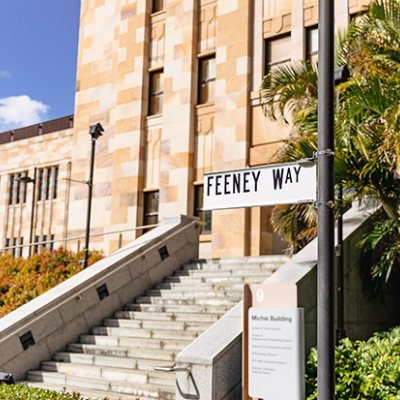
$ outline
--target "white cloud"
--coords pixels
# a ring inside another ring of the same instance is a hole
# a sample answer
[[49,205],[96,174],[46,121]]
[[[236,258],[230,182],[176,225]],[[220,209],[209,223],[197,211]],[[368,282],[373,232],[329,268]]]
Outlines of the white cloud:
[[11,73],[7,72],[9,71],[0,70],[0,80],[1,78],[6,79],[11,77]]
[[5,98],[0,98],[0,132],[27,126],[38,123],[48,118],[47,115],[50,107],[39,101],[32,99],[27,95],[21,95],[19,96],[13,96]]

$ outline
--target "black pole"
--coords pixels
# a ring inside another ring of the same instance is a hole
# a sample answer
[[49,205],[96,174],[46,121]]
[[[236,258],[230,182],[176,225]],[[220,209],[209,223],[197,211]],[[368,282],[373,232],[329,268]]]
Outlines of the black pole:
[[37,169],[35,166],[34,171],[34,176],[32,182],[33,183],[32,190],[31,214],[30,228],[29,243],[28,256],[30,257],[32,254],[33,239],[34,225],[34,213],[35,209],[36,193],[36,185],[37,173]]
[[96,140],[101,136],[104,130],[100,123],[95,124],[89,127],[89,133],[91,137],[91,154],[90,163],[89,180],[86,182],[88,186],[88,205],[87,214],[86,231],[85,238],[84,257],[82,262],[83,268],[86,268],[88,264],[89,240],[90,234],[91,208],[92,203],[93,187],[94,162],[95,156],[95,150]]
[[337,320],[336,343],[339,344],[340,342],[346,335],[344,325],[344,282],[343,243],[343,191],[342,184],[339,184],[338,189],[338,196],[337,201],[338,207],[337,230],[336,262],[337,274]]
[[95,156],[95,151],[96,139],[92,136],[91,143],[91,151],[90,166],[89,179],[87,183],[88,187],[88,197],[87,220],[86,225],[85,242],[84,253],[83,264],[83,268],[86,268],[88,264],[89,240],[90,232],[91,210],[92,201],[93,187],[94,160]]
[[318,386],[318,400],[333,400],[335,387],[334,380],[334,281],[334,216],[333,210],[334,200],[334,160],[333,156],[334,146],[334,0],[319,0],[319,41],[318,82],[318,269],[317,324],[318,370],[317,374]]

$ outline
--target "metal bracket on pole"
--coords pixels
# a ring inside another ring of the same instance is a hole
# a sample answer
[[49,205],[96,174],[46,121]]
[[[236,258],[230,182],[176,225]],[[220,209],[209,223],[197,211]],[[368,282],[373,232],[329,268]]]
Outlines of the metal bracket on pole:
[[333,209],[334,207],[334,202],[332,201],[328,201],[326,202],[319,202],[317,203],[317,207],[323,206],[327,206],[329,208]]
[[320,156],[334,156],[334,151],[328,148],[329,149],[326,149],[314,152],[314,158],[316,159]]
[[302,163],[317,163],[318,161],[318,157],[321,156],[334,156],[335,152],[330,149],[328,149],[330,148],[318,151],[314,151],[312,157],[309,157],[298,160],[297,163],[301,164]]

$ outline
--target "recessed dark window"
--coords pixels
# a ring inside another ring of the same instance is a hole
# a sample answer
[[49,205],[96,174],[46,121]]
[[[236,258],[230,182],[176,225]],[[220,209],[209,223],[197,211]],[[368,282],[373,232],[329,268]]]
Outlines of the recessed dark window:
[[9,197],[8,201],[9,205],[26,203],[27,195],[27,182],[21,182],[20,179],[27,176],[28,172],[26,171],[25,171],[9,175]]
[[163,70],[154,71],[150,72],[149,100],[149,115],[155,115],[162,114],[163,102]]
[[[145,226],[152,225],[156,225],[158,222],[159,197],[159,191],[153,191],[149,192],[144,192],[144,220],[143,225]],[[153,228],[144,229],[144,233],[145,232]]]
[[22,257],[23,252],[23,248],[24,238],[22,237],[16,237],[12,238],[7,238],[5,244],[7,246],[5,246],[8,252],[11,253],[14,258],[18,257]]
[[267,39],[265,42],[265,74],[269,73],[272,70],[279,65],[283,64],[290,61],[291,47],[291,38],[290,34],[288,35],[280,36],[275,38]]
[[215,91],[216,69],[216,62],[215,55],[212,56],[204,57],[199,59],[199,69],[198,100],[198,104],[203,104],[215,101]]
[[200,221],[204,223],[202,226],[201,231],[202,234],[207,234],[211,233],[211,211],[203,211],[203,201],[204,185],[196,185],[194,188],[194,216],[199,217]]
[[164,0],[152,0],[152,13],[158,12],[164,10]]
[[46,199],[46,200],[53,199],[57,198],[58,182],[59,168],[60,167],[56,166],[41,168],[38,170],[37,187],[37,199],[38,201]]

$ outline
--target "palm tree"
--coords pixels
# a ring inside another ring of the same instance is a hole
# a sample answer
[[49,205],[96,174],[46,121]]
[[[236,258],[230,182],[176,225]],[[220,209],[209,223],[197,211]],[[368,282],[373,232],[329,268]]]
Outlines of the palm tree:
[[[363,241],[364,250],[374,252],[375,258],[372,272],[374,276],[388,278],[392,270],[400,261],[400,103],[400,4],[398,0],[375,0],[369,7],[365,16],[358,22],[351,24],[346,35],[341,41],[338,53],[338,63],[347,65],[350,72],[350,79],[336,87],[339,102],[336,111],[335,137],[336,141],[335,158],[336,180],[343,183],[346,188],[351,188],[358,197],[371,196],[377,198],[383,210],[369,235]],[[314,66],[307,62],[296,62],[277,68],[265,77],[260,93],[261,103],[267,117],[288,123],[287,116],[291,115],[292,131],[291,136],[276,156],[276,161],[286,162],[311,156],[317,147],[317,72]],[[294,251],[305,241],[316,234],[316,211],[305,205],[291,205],[274,208],[272,223],[275,228],[288,242]]]

